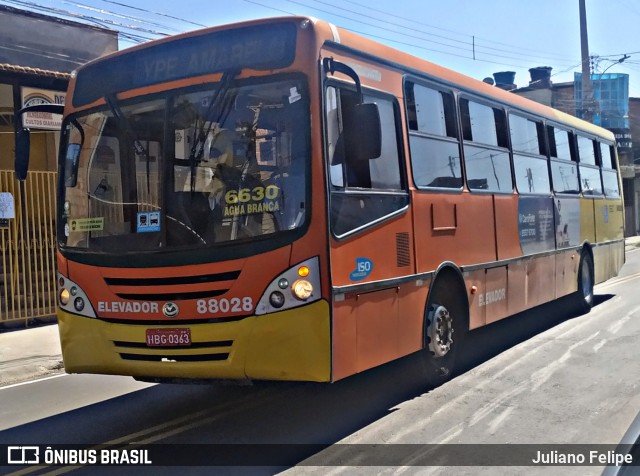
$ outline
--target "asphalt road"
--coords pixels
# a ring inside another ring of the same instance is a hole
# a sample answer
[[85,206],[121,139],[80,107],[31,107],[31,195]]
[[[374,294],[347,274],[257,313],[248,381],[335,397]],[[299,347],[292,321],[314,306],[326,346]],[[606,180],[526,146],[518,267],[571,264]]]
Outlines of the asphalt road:
[[[381,474],[512,475],[516,474],[601,475],[604,466],[543,467],[521,466],[460,467],[421,466],[435,444],[457,451],[456,445],[494,444],[493,450],[507,455],[513,445],[619,444],[640,412],[640,364],[638,360],[640,336],[640,252],[632,251],[620,277],[596,288],[596,307],[587,315],[573,317],[562,303],[546,306],[471,333],[461,374],[439,388],[429,389],[421,382],[418,360],[410,357],[330,385],[308,384],[261,384],[252,386],[172,385],[146,385],[125,377],[65,375],[0,389],[0,445],[83,445],[164,444],[187,445],[201,451],[246,449],[244,464],[268,464],[248,472],[256,474]],[[176,474],[177,467],[82,467],[65,466],[21,469],[20,474],[62,474],[73,470],[75,474]],[[252,459],[253,444],[282,445],[271,450],[289,449],[286,459]],[[231,467],[220,468],[186,467],[179,471],[191,474],[247,474],[247,468]],[[172,449],[184,447],[168,446],[161,456],[162,462],[170,458]],[[401,451],[395,455],[384,452],[391,448]],[[3,467],[0,474],[19,469]],[[386,467],[370,466],[372,461]]]

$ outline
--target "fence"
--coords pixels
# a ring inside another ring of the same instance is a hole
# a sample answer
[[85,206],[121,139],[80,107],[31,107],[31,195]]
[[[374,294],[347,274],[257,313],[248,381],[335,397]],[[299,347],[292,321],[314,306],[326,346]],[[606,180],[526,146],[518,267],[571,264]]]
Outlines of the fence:
[[28,325],[29,320],[53,316],[56,310],[56,230],[55,226],[56,208],[56,172],[33,171],[29,173],[26,181],[20,184],[16,179],[13,171],[0,170],[0,192],[8,192],[12,194],[15,202],[15,219],[10,219],[7,227],[0,228],[0,250],[2,254],[0,261],[0,325],[11,322],[23,322]]

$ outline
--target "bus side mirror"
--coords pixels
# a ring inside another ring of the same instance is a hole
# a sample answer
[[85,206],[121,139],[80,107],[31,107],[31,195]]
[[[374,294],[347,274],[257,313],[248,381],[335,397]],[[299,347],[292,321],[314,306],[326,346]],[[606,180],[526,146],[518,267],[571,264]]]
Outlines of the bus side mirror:
[[[30,130],[24,127],[20,127],[16,132],[15,137],[15,159],[14,168],[17,180],[26,181],[29,164],[30,150]],[[64,110],[64,106],[59,104],[38,104],[24,107],[15,113],[15,118],[16,124],[23,125],[23,115],[28,112],[43,112],[57,114],[62,114]]]
[[20,181],[26,180],[29,165],[30,147],[30,129],[22,128],[15,133],[15,161],[14,165],[16,178]]
[[362,161],[374,159],[381,155],[381,125],[380,116],[377,104],[373,103],[360,103],[351,108],[348,113],[343,115],[344,124],[345,156],[351,161]]

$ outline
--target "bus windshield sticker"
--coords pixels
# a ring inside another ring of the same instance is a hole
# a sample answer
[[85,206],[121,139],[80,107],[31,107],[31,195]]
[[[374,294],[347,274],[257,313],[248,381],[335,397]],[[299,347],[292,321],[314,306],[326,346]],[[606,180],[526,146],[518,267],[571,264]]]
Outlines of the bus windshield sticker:
[[290,104],[292,104],[300,100],[302,97],[298,92],[296,87],[292,87],[291,89],[290,87],[290,94],[288,99]]
[[78,218],[70,220],[70,232],[75,232],[102,231],[104,228],[104,217],[97,218]]
[[359,257],[356,260],[356,269],[350,273],[350,279],[353,281],[359,281],[368,277],[371,273],[373,269],[373,262],[367,258]]
[[138,233],[155,232],[160,231],[160,211],[155,211],[151,212],[137,212],[137,225],[136,229]]
[[244,188],[230,190],[225,193],[224,198],[225,205],[223,215],[227,217],[239,215],[246,215],[266,213],[272,213],[280,210],[280,205],[278,199],[280,192],[279,186],[273,185],[264,186],[260,185],[252,188]]

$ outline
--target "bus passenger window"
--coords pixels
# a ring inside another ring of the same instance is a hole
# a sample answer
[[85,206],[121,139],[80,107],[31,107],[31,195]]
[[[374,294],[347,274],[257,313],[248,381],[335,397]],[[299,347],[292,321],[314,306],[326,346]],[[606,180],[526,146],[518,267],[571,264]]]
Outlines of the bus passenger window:
[[455,107],[452,94],[408,82],[405,88],[405,93],[409,122],[412,173],[416,186],[421,187],[455,188],[462,189],[462,179],[461,162],[455,122]]
[[551,126],[547,126],[547,136],[549,143],[549,150],[552,180],[552,188],[555,193],[568,193],[575,194],[579,193],[579,183],[577,166],[576,162],[572,160],[570,149],[569,134],[567,131]]
[[571,154],[570,147],[569,134],[567,131],[555,128],[553,128],[553,136],[555,147],[556,154],[554,156],[560,159],[567,160],[571,160]]
[[359,101],[358,95],[352,90],[329,87],[326,91],[326,139],[331,189],[331,223],[334,234],[340,236],[372,223],[405,207],[408,202],[407,192],[404,190],[403,177],[400,166],[400,151],[398,143],[397,109],[392,99],[376,96],[364,95],[364,103],[376,103],[380,114],[382,138],[381,156],[370,160],[350,160],[346,155],[342,134],[343,115]]
[[603,169],[614,169],[614,160],[612,160],[612,146],[604,143],[599,143],[600,155],[600,164]]
[[513,188],[509,153],[507,147],[506,132],[506,124],[504,118],[504,111],[466,99],[460,99],[460,105],[464,142],[464,157],[467,179],[467,184],[470,190],[511,193]]
[[615,169],[614,149],[612,145],[598,142],[600,154],[600,162],[602,170],[603,191],[605,196],[608,198],[620,198],[620,191],[617,173]]
[[544,145],[539,133],[544,131],[541,124],[517,115],[509,114],[509,128],[513,153],[514,169],[517,189],[521,193],[539,193],[546,194],[550,193],[550,182],[546,156],[544,154]]
[[596,164],[595,155],[594,140],[581,136],[577,136],[577,144],[579,165],[581,188],[584,195],[602,195],[603,193],[600,170]]
[[595,156],[594,144],[593,140],[580,136],[578,136],[579,161],[582,164],[596,165]]

